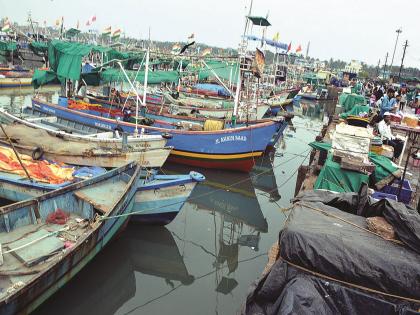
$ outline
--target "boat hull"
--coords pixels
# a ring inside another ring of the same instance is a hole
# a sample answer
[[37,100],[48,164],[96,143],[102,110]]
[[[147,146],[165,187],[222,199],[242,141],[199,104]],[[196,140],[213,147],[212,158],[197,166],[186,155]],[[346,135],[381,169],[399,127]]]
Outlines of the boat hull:
[[133,208],[133,212],[141,212],[141,215],[134,215],[131,217],[131,221],[144,224],[161,225],[169,224],[176,216],[179,212],[195,187],[197,183],[191,179],[191,182],[181,184],[176,182],[167,187],[157,188],[140,187],[135,196],[135,200]]
[[[217,168],[221,167],[232,170],[241,171],[249,171],[250,165],[254,165],[254,157],[259,156],[265,151],[266,147],[272,144],[273,135],[277,137],[279,131],[287,123],[279,120],[275,121],[272,120],[261,123],[243,127],[213,131],[194,131],[165,129],[140,125],[139,128],[143,128],[147,134],[160,134],[164,132],[172,134],[172,138],[168,140],[167,144],[175,148],[171,153],[170,160],[189,165],[211,168]],[[73,110],[43,101],[32,99],[33,108],[46,114],[53,115],[88,125],[105,129],[112,130],[118,126],[126,132],[133,133],[135,128],[135,124],[110,119]],[[229,166],[224,167],[227,162]]]

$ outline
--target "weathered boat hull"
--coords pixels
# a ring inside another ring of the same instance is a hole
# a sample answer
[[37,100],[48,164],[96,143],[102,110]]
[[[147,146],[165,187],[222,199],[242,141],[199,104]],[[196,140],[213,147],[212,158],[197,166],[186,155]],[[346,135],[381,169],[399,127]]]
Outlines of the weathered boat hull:
[[[86,166],[97,166],[107,168],[111,168],[120,167],[131,162],[137,162],[143,167],[148,167],[153,168],[158,167],[162,167],[170,155],[172,148],[170,147],[164,147],[166,148],[132,152],[110,153],[105,151],[101,152],[90,152],[79,154],[70,152],[66,153],[44,151],[42,157],[54,161],[68,164]],[[23,146],[18,144],[13,144],[19,153],[25,154],[31,156],[34,152],[34,147]],[[0,144],[8,146],[9,145],[7,141],[0,140]]]
[[141,212],[141,214],[132,216],[131,220],[142,224],[165,225],[170,223],[177,215],[197,184],[198,183],[194,181],[182,183],[171,183],[170,186],[153,188],[153,187],[141,186],[135,196],[135,200],[133,208],[133,212]]
[[[285,127],[286,122],[280,121],[268,121],[258,124],[243,127],[213,131],[195,131],[175,130],[139,125],[139,128],[144,128],[145,132],[149,134],[160,134],[164,132],[172,134],[172,138],[168,140],[167,144],[175,148],[171,153],[170,159],[179,163],[210,168],[222,168],[239,171],[249,172],[254,164],[254,157],[261,155],[272,142],[273,135],[278,135],[280,129]],[[110,119],[85,113],[80,111],[73,110],[33,98],[32,103],[33,108],[44,113],[60,117],[96,127],[100,127],[108,130],[112,130],[118,126],[127,132],[132,133],[135,128],[135,124]]]
[[[4,297],[0,301],[0,310],[1,314],[10,315],[18,313],[28,313],[32,311],[63,286],[72,278],[105,246],[127,221],[128,217],[124,216],[102,221],[97,221],[93,223],[91,231],[82,237],[75,246],[69,249],[58,258],[48,264],[45,269],[38,272],[37,276],[28,279],[30,282],[24,283],[23,287],[17,289]],[[87,185],[94,185],[107,178],[114,176],[121,175],[122,171],[135,168],[135,164],[130,164],[123,168],[114,170],[105,174],[89,180],[65,187],[62,189],[51,192],[34,199],[15,204],[4,208],[2,214],[3,220],[5,215],[14,211],[20,210],[30,217],[34,206],[37,206],[44,211],[48,207],[56,208],[67,201],[66,196],[81,188],[87,187]],[[122,194],[118,196],[115,203],[106,216],[113,216],[126,213],[131,210],[133,202],[133,197],[136,190],[135,184],[138,180],[140,175],[140,168],[137,168],[131,178],[128,182]]]

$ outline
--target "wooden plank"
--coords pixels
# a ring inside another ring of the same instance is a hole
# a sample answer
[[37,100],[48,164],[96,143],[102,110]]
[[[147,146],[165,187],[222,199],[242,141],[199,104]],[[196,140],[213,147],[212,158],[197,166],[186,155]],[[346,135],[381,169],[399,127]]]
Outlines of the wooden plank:
[[92,205],[96,211],[97,211],[103,215],[110,211],[110,208],[105,206],[105,205],[97,203],[88,196],[81,191],[76,191],[74,194],[76,197]]
[[22,238],[12,243],[8,244],[8,248],[12,250],[23,246],[32,242],[35,242],[30,245],[17,250],[12,253],[27,266],[30,266],[59,251],[64,247],[64,242],[58,238],[57,239],[56,235],[47,236],[52,233],[44,229],[42,229]]

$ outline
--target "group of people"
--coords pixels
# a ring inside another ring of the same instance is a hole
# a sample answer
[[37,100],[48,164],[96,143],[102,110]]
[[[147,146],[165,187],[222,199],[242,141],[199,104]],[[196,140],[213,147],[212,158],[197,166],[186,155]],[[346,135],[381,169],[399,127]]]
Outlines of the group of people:
[[365,92],[370,93],[370,98],[369,100],[370,106],[377,109],[379,113],[378,131],[382,139],[383,144],[392,146],[394,150],[393,160],[396,161],[400,157],[404,147],[404,140],[399,137],[394,135],[391,130],[391,115],[399,111],[403,111],[407,103],[407,88],[403,87],[396,92],[392,87],[387,88],[383,85],[376,86],[373,84],[367,83],[364,87]]
[[[404,111],[405,106],[408,104],[407,93],[407,88],[403,87],[396,92],[392,87],[387,88],[384,86],[371,86],[370,106],[378,109],[379,113],[379,118],[380,120],[377,126],[380,135],[384,144],[392,146],[394,150],[393,159],[395,162],[401,156],[404,146],[404,140],[399,137],[394,135],[391,130],[391,115],[400,111]],[[418,105],[417,90],[414,93],[414,100],[410,105],[416,109],[418,109]]]

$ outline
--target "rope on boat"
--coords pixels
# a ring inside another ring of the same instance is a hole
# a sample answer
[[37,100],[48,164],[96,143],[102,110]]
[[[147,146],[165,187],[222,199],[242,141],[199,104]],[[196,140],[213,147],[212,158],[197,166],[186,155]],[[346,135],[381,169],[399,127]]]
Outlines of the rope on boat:
[[[295,159],[295,157],[293,157],[283,162],[276,165],[271,169],[266,170],[260,173],[245,179],[239,181],[230,185],[226,186],[226,189],[224,189],[220,188],[188,199],[189,201],[198,199],[215,193],[221,191],[223,191],[230,188],[240,184],[258,177],[275,169]],[[154,208],[148,209],[127,213],[111,216],[100,216],[99,219],[100,221],[107,220],[122,217],[128,217],[132,215],[142,214],[142,213],[146,212],[160,209],[160,207],[156,207]],[[184,203],[184,201],[179,201],[169,204],[165,205],[165,208],[166,207],[179,204]],[[311,149],[308,149],[304,151],[300,154],[304,154]]]
[[400,245],[404,245],[404,243],[399,240],[395,239],[389,239],[385,238],[379,234],[363,227],[356,224],[348,220],[344,219],[339,216],[333,214],[319,208],[314,207],[305,203],[298,201],[295,205],[301,206],[321,213],[324,215],[331,217],[353,226],[366,232],[370,233],[379,237],[387,241],[393,242]]

